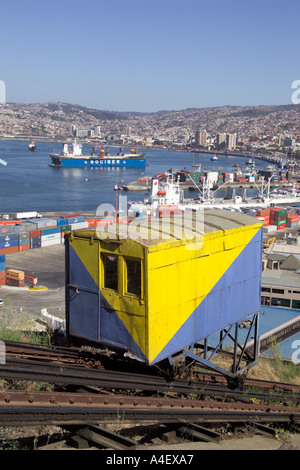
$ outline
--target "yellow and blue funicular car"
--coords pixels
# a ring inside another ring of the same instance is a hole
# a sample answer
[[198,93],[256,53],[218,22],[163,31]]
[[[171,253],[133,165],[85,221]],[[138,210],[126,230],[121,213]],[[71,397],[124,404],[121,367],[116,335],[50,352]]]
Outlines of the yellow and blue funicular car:
[[[223,344],[223,338],[234,338],[233,347],[234,364],[225,375],[233,378],[257,361],[257,317],[260,307],[261,270],[262,262],[262,223],[256,219],[234,211],[206,209],[199,212],[180,214],[169,219],[137,219],[125,225],[117,224],[100,229],[75,231],[66,237],[66,314],[67,336],[70,341],[82,344],[104,345],[111,349],[131,356],[149,366],[166,362],[174,366],[186,360],[197,361],[210,368],[224,371],[209,359],[209,355]],[[237,326],[244,320],[249,321],[243,348],[239,351],[241,339],[236,336],[241,332]],[[255,355],[251,357],[246,345],[254,336]],[[215,346],[209,346],[207,339],[219,334]]]

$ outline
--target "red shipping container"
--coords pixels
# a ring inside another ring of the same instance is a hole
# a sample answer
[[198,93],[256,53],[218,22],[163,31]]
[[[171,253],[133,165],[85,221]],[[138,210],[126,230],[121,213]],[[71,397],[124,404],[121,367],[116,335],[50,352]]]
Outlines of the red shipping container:
[[7,278],[6,281],[6,285],[16,287],[25,287],[25,281],[23,280],[19,280],[11,279]]
[[258,211],[257,210],[257,215],[260,216],[269,216],[271,211],[270,212],[270,208],[264,208],[266,209],[262,209]]
[[30,248],[30,244],[26,244],[28,245],[19,245],[18,250],[19,252],[29,250]]
[[5,279],[6,277],[6,270],[2,271],[0,271],[0,279]]
[[295,216],[293,217],[288,217],[287,219],[288,223],[293,223],[299,221],[299,216]]
[[282,230],[280,229],[286,228],[286,222],[285,224],[279,225],[277,226],[277,230]]
[[30,231],[30,236],[31,238],[40,237],[41,235],[41,230],[32,230],[34,231]]
[[21,222],[16,221],[1,221],[1,225],[14,225]]
[[1,286],[4,285],[2,286],[6,285],[6,279],[4,278],[2,279],[0,279],[0,286]]

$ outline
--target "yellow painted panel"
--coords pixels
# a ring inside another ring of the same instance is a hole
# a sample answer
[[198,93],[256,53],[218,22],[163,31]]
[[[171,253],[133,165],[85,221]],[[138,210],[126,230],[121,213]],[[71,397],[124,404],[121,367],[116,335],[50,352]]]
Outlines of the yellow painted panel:
[[75,238],[70,238],[71,245],[82,262],[86,268],[90,275],[97,285],[99,284],[99,242],[94,240],[93,244],[89,239]]
[[[149,333],[149,362],[151,363],[210,291],[257,232],[257,229],[249,228],[243,232],[239,242],[235,233],[231,234],[238,246],[206,256],[186,260],[188,256],[184,247],[178,248],[178,264],[168,264],[164,261],[170,260],[169,253],[162,251],[160,257],[161,268],[157,268],[157,260],[152,264],[153,253],[149,254],[149,270],[148,274],[149,294],[149,319],[148,323]],[[228,241],[230,241],[229,235],[227,235]],[[162,286],[164,286],[162,295]]]

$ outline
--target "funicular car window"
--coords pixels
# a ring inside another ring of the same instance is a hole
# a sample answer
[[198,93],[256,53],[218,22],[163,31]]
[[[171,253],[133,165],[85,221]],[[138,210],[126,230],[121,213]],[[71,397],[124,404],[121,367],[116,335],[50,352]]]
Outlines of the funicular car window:
[[141,285],[142,281],[141,276],[141,261],[139,260],[130,259],[126,259],[127,275],[127,293],[130,293],[135,295],[141,298]]

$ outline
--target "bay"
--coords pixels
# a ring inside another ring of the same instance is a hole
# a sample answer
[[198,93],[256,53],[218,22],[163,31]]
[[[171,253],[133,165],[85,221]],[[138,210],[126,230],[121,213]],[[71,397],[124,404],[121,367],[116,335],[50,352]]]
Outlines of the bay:
[[[115,206],[116,202],[116,192],[113,188],[117,182],[119,186],[134,181],[145,176],[153,176],[158,173],[164,173],[171,168],[192,170],[194,165],[202,164],[202,170],[210,170],[222,172],[231,172],[236,171],[232,164],[238,164],[241,168],[245,168],[247,159],[243,157],[231,156],[219,156],[219,160],[215,162],[210,161],[212,154],[203,154],[188,152],[150,149],[146,149],[147,166],[143,169],[126,169],[120,168],[118,172],[115,168],[55,168],[48,166],[51,162],[49,154],[55,152],[59,153],[62,148],[62,143],[36,142],[37,152],[30,152],[28,148],[29,141],[0,141],[0,159],[8,162],[6,166],[0,165],[0,213],[23,211],[53,212],[96,211],[99,205],[108,204]],[[143,200],[146,194],[142,191],[130,191],[122,194],[127,196],[128,200],[137,201]],[[91,145],[83,144],[83,153],[89,155],[92,149]],[[185,197],[196,197],[196,193],[192,191],[185,191]],[[118,153],[118,148],[110,148],[111,154]],[[216,193],[217,198],[225,195],[222,190]]]

